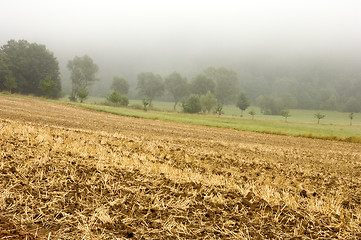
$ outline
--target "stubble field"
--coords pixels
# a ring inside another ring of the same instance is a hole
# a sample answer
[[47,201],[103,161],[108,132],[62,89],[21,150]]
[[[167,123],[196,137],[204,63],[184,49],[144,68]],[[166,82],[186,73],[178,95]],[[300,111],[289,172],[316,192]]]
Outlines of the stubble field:
[[91,111],[76,107],[27,99],[0,97],[0,239],[222,239],[361,239],[361,144],[251,133],[226,129],[205,127],[126,117]]

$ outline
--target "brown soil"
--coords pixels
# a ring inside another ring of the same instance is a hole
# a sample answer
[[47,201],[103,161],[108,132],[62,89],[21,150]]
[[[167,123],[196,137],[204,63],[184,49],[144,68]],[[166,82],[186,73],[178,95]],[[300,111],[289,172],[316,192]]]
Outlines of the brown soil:
[[178,239],[361,239],[361,233],[361,178],[361,144],[262,134],[125,117],[86,110],[81,108],[28,99],[0,97],[0,239]]

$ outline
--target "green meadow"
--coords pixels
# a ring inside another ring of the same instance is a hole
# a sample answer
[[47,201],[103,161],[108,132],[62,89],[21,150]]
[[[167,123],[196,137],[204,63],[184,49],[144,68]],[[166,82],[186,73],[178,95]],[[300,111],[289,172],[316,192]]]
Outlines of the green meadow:
[[[352,122],[352,127],[350,124],[349,113],[331,111],[290,109],[291,116],[287,121],[281,116],[262,115],[257,107],[251,107],[244,112],[242,117],[240,117],[241,112],[237,107],[230,105],[224,106],[224,114],[220,116],[213,114],[190,114],[182,113],[180,103],[177,107],[176,111],[172,111],[174,103],[161,101],[153,101],[153,107],[147,111],[134,108],[141,106],[141,100],[130,100],[129,107],[116,107],[101,105],[106,99],[91,97],[83,103],[78,103],[70,102],[66,99],[58,100],[52,100],[37,98],[42,100],[79,106],[89,109],[125,116],[140,118],[169,121],[183,123],[205,126],[226,128],[246,131],[285,135],[297,136],[356,142],[361,142],[361,113],[356,113]],[[317,124],[317,120],[313,115],[318,112],[326,115],[325,119],[321,119],[320,124]],[[253,119],[248,113],[250,109],[254,109],[257,113]],[[19,95],[10,95],[14,97],[35,98]]]
[[246,110],[244,116],[240,117],[240,110],[232,106],[226,106],[224,109],[225,114],[221,116],[210,114],[187,114],[180,112],[180,106],[176,107],[178,111],[173,111],[173,103],[169,102],[163,102],[155,101],[153,104],[153,109],[147,111],[131,108],[136,104],[141,104],[141,101],[130,101],[130,107],[114,107],[88,103],[81,104],[77,103],[75,104],[90,109],[125,116],[168,121],[206,126],[227,128],[239,130],[274,134],[298,136],[317,138],[321,138],[333,140],[344,140],[348,141],[361,142],[361,114],[355,114],[352,127],[347,113],[343,113],[331,111],[320,111],[327,116],[318,124],[314,114],[318,111],[310,110],[290,110],[291,116],[287,121],[281,116],[275,116],[261,115],[258,108],[254,108],[258,113],[253,120]]

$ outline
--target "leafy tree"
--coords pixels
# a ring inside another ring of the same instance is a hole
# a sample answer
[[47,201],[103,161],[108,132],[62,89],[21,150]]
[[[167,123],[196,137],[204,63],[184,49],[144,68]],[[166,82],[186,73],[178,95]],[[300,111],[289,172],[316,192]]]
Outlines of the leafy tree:
[[129,90],[129,82],[124,78],[118,76],[114,76],[113,79],[112,86],[111,84],[111,89],[112,89],[117,92],[121,94],[119,95],[127,95]]
[[318,125],[320,123],[320,119],[326,118],[324,117],[327,116],[319,112],[315,114],[314,115],[316,119],[317,117],[318,121]]
[[233,99],[233,97],[237,94],[238,90],[239,82],[236,72],[230,70],[223,67],[219,68],[210,67],[204,71],[206,75],[210,78],[216,83],[215,92],[216,97],[219,103],[223,105],[224,104]]
[[184,112],[189,113],[199,113],[201,110],[201,106],[200,99],[198,95],[191,95],[187,100],[182,103],[182,105]]
[[8,74],[4,83],[4,87],[11,93],[13,92],[11,91],[17,88],[17,83],[14,77],[13,76],[12,72],[10,71]]
[[59,68],[58,62],[51,52],[46,49],[45,45],[41,45],[34,43],[30,43],[25,40],[14,41],[16,40],[11,40],[1,47],[2,52],[6,55],[9,70],[13,73],[17,83],[17,92],[24,94],[32,94],[40,96],[44,94],[39,87],[40,81],[49,76],[54,83],[54,88],[50,97],[56,98],[60,96],[61,86]]
[[149,106],[152,106],[152,101],[155,97],[160,95],[163,94],[164,90],[164,85],[162,79],[158,74],[154,74],[150,72],[144,72],[138,74],[138,80],[137,87],[139,95],[144,96],[148,101],[149,99]]
[[86,86],[83,87],[77,90],[77,97],[79,97],[81,103],[83,103],[83,101],[87,98],[89,94],[87,89]]
[[44,95],[48,98],[51,98],[53,92],[55,87],[56,87],[55,83],[52,80],[50,76],[46,76],[46,78],[42,80],[39,84],[39,87]]
[[250,101],[246,94],[243,92],[241,92],[238,96],[236,105],[241,111],[241,118],[243,115],[243,111],[247,109],[250,105]]
[[252,108],[249,112],[249,113],[252,117],[252,121],[253,120],[255,115],[256,115],[256,111],[253,109]]
[[9,73],[10,73],[8,61],[6,54],[2,51],[0,49],[0,90],[3,90],[5,88],[4,84]]
[[118,92],[117,91],[113,91],[112,93],[107,96],[107,100],[113,104],[116,105],[123,106],[127,106],[129,103],[129,101],[127,97],[122,95]]
[[[98,79],[95,76],[98,71],[98,67],[89,56],[85,55],[82,57],[75,56],[72,60],[68,61],[67,67],[71,73],[72,86],[72,90],[70,98],[71,99],[76,101],[77,95],[80,99],[80,95],[83,96],[85,92],[89,93],[88,92],[87,88]],[[79,95],[79,91],[81,91],[81,92]]]
[[290,113],[291,112],[287,109],[283,109],[281,112],[281,115],[285,118],[285,122],[287,122],[287,118],[291,116]]
[[202,112],[206,113],[204,112],[210,113],[217,105],[217,100],[215,96],[209,90],[206,95],[204,95],[200,96],[200,100]]
[[192,94],[203,95],[207,94],[208,91],[212,93],[215,93],[215,82],[209,77],[205,74],[204,73],[200,73],[194,78],[192,80],[190,84],[190,91]]
[[350,122],[350,126],[352,126],[352,121],[354,118],[354,114],[352,111],[349,115]]
[[166,77],[165,80],[164,85],[165,83],[165,89],[170,93],[171,93],[174,99],[175,104],[174,105],[174,110],[176,110],[176,106],[181,99],[185,96],[186,96],[188,92],[187,79],[183,77],[177,72],[173,72],[173,73]]

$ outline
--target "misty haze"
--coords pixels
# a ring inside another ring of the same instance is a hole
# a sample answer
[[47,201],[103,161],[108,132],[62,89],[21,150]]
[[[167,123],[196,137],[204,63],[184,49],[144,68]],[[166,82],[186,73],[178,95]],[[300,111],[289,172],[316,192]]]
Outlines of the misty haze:
[[361,239],[361,146],[361,2],[356,0],[293,0],[222,0],[171,1],[159,0],[102,0],[53,0],[2,0],[0,20],[0,239],[293,239]]

